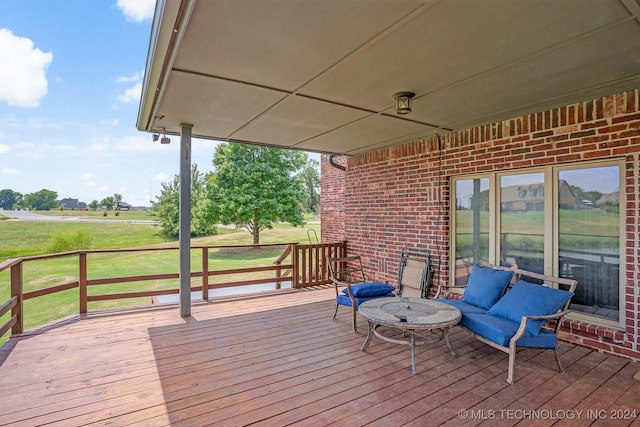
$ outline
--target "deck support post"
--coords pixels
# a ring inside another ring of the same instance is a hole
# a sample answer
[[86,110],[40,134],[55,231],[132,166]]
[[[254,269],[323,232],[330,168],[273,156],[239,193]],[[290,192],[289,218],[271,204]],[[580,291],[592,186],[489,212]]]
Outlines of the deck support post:
[[180,312],[182,317],[187,317],[191,316],[191,277],[190,254],[190,240],[191,186],[191,138],[193,125],[181,123],[180,150],[180,191],[179,214],[179,271],[180,293]]

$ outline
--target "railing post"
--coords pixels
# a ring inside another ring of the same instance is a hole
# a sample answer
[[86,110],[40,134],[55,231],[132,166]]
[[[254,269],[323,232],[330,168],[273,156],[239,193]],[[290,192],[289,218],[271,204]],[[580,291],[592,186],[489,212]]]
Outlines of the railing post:
[[22,260],[11,267],[11,296],[17,298],[17,304],[11,309],[12,317],[16,316],[16,322],[12,328],[12,334],[19,334],[23,332],[23,283]]
[[292,265],[292,276],[291,283],[292,281],[291,288],[297,288],[299,284],[298,282],[299,278],[299,273],[298,244],[293,242],[291,247],[292,251],[291,253]]
[[[279,267],[275,272],[276,281],[275,282],[275,289],[281,289],[281,282],[280,278],[282,274],[281,270]],[[281,263],[278,258],[278,260],[275,261],[274,264],[279,266]],[[290,243],[289,246],[291,245]]]
[[208,292],[209,284],[209,280],[208,282],[209,277],[208,254],[208,247],[202,247],[202,274],[203,272],[202,279],[202,299],[206,302],[209,298]]
[[88,309],[88,304],[87,299],[88,295],[87,288],[87,256],[86,252],[81,251],[78,253],[79,257],[79,310],[81,314],[87,313]]

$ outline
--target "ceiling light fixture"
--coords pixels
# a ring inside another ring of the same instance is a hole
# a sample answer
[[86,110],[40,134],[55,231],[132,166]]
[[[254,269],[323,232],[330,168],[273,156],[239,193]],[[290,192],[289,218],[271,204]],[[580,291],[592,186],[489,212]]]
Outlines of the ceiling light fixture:
[[412,110],[412,99],[416,94],[412,92],[399,92],[393,95],[395,101],[396,113],[400,115],[404,115],[409,114]]

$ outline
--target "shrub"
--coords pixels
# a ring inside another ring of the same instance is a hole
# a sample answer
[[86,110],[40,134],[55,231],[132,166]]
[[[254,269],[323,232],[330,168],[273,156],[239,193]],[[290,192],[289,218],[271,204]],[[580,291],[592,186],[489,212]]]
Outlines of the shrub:
[[90,249],[92,241],[92,235],[88,232],[83,230],[79,230],[74,233],[60,233],[53,236],[49,245],[49,253],[65,252],[70,251],[84,249]]

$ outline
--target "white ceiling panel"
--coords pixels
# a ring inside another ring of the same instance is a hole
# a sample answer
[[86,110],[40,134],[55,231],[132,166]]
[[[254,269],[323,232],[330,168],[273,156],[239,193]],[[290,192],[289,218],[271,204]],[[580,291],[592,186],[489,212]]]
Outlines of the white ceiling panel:
[[421,96],[427,96],[431,93],[490,71],[501,66],[562,44],[587,31],[608,25],[629,16],[621,5],[611,8],[604,2],[591,2],[591,10],[587,17],[574,13],[578,5],[584,5],[584,0],[518,1],[502,2],[498,13],[494,2],[457,0],[437,3],[411,20],[397,27],[386,37],[379,39],[299,90],[304,94],[381,111],[393,105],[393,94],[400,91],[412,91]]
[[210,78],[197,75],[173,71],[171,75],[166,91],[157,111],[157,117],[163,117],[156,121],[156,125],[174,132],[178,130],[181,123],[189,123],[194,125],[193,134],[206,135],[213,138],[226,139],[237,130],[286,96],[283,93],[255,86],[250,86],[236,82]]
[[305,150],[318,151],[330,153],[354,154],[371,150],[373,145],[377,148],[391,145],[391,141],[421,134],[432,133],[434,128],[406,120],[401,120],[382,115],[371,115],[365,118],[299,144],[298,148]]
[[422,5],[421,0],[305,0],[301,1],[239,0],[204,0],[196,4],[174,67],[232,79],[251,82],[260,85],[293,91],[309,80],[347,55],[391,24]]
[[[634,79],[636,85],[640,83],[637,69],[640,58],[640,27],[632,21],[577,41],[570,46],[565,45],[503,68],[422,98],[415,101],[413,117],[419,120],[427,118],[445,127],[457,129],[524,114],[531,111],[538,111],[554,106],[564,105],[581,90],[581,99],[589,99],[596,96],[604,81],[611,86],[618,81],[623,88],[629,78]],[[589,54],[594,48],[604,53],[596,59]],[[622,37],[631,34],[635,37]]]
[[[640,3],[636,0],[187,0],[159,0],[156,9],[137,127],[155,133],[162,127],[170,134],[180,133],[180,123],[192,123],[194,136],[333,153],[356,154],[398,143],[515,117],[640,87]],[[393,93],[412,90],[415,94],[413,112],[405,117],[394,114]]]
[[[323,134],[369,115],[367,112],[329,103],[322,102],[298,96],[289,96],[244,128],[230,136],[234,139],[244,141],[254,141],[263,138],[269,139],[278,145],[294,148],[300,143],[316,136]],[[288,132],[281,132],[284,126],[288,127]]]

